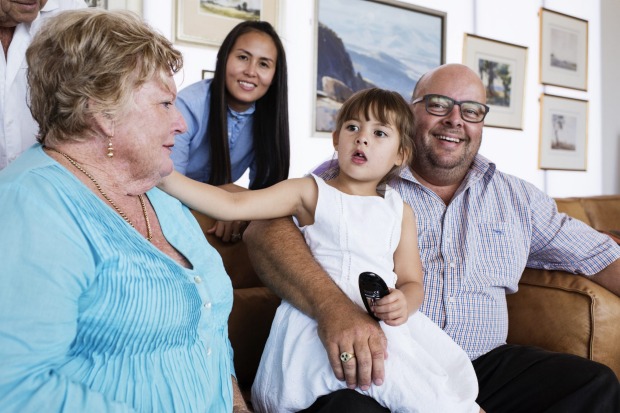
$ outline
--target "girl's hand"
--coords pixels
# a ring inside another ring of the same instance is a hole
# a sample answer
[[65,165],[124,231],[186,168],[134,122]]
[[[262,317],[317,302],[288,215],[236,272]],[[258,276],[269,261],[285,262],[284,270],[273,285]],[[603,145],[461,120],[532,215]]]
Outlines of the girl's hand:
[[393,326],[397,326],[405,323],[408,319],[408,307],[406,298],[403,292],[397,289],[390,288],[390,293],[376,302],[372,308],[375,315],[382,320],[388,325]]
[[242,237],[243,232],[249,223],[246,221],[216,221],[213,227],[206,231],[208,234],[212,234],[219,238],[224,242],[230,242],[234,243],[240,241]]

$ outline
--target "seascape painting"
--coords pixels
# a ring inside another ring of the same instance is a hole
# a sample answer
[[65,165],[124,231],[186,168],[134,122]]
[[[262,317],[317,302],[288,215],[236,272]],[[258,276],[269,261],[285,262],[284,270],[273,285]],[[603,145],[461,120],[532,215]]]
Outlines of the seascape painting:
[[422,74],[444,62],[444,14],[423,10],[407,4],[399,6],[394,2],[387,3],[367,0],[319,0],[318,8],[315,128],[316,132],[331,132],[335,124],[335,115],[344,101],[354,92],[374,86],[397,91],[409,102],[414,87]]

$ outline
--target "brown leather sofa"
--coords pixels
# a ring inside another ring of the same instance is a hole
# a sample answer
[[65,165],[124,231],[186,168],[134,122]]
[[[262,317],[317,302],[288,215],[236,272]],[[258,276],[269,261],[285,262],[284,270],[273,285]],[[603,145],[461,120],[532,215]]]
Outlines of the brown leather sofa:
[[[527,344],[543,347],[550,350],[574,354],[594,360],[610,366],[620,379],[620,298],[597,284],[585,278],[558,271],[537,270],[528,268],[523,273],[517,293],[507,296],[509,315],[508,343]],[[556,202],[560,211],[585,222],[601,232],[605,232],[614,237],[620,236],[620,195],[574,198],[557,198]]]
[[[612,293],[585,278],[557,271],[525,269],[518,292],[508,296],[509,320],[508,343],[536,345],[550,350],[571,353],[598,361],[610,366],[620,378],[620,298]],[[211,235],[206,235],[207,239],[220,253],[234,289],[234,303],[229,322],[229,335],[235,354],[235,365],[238,381],[245,397],[249,400],[250,390],[275,311],[280,302],[279,298],[263,286],[253,270],[243,243],[223,243]],[[596,197],[556,199],[559,210],[585,222],[602,231],[620,230],[620,196],[600,196]],[[211,227],[213,222],[209,217],[193,212],[204,231]]]

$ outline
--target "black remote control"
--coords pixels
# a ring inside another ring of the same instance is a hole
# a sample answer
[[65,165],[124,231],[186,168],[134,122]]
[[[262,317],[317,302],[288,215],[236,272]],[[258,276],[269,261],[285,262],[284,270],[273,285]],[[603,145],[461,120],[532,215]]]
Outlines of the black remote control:
[[373,306],[375,302],[389,293],[389,289],[383,279],[378,275],[372,272],[364,272],[359,275],[359,287],[363,302],[367,311],[374,319],[379,320],[372,311],[371,306]]

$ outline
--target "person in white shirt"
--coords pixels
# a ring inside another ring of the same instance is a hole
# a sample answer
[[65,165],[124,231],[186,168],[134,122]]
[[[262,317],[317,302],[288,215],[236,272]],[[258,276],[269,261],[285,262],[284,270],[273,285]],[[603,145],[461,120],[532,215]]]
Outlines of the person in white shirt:
[[27,68],[25,54],[27,48],[32,38],[40,26],[41,22],[61,11],[86,7],[85,1],[81,0],[0,0],[0,39],[3,50],[3,57],[0,61],[0,170],[4,168],[20,154],[35,142],[38,131],[38,126],[32,117],[27,102],[27,87],[26,76]]

